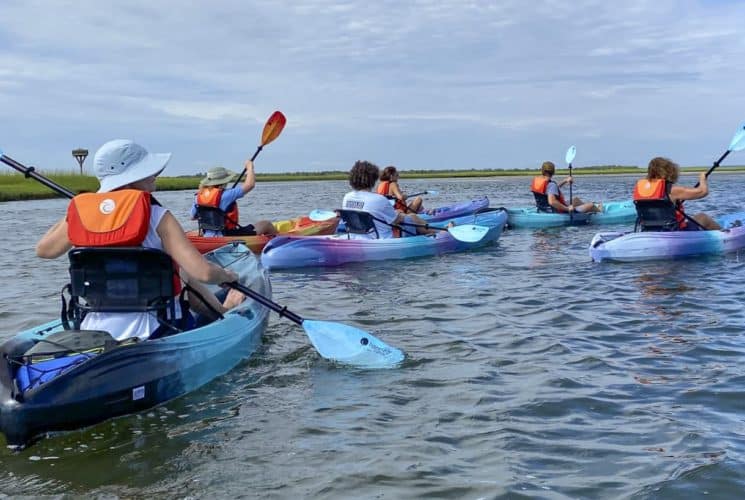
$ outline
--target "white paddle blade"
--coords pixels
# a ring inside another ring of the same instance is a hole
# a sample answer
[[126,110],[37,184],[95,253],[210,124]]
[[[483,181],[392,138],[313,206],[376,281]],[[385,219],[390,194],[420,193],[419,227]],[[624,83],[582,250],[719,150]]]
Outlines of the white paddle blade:
[[734,135],[728,149],[731,151],[739,151],[745,148],[745,123],[740,126],[738,130]]
[[400,364],[404,359],[404,352],[388,345],[368,332],[345,324],[323,321],[305,319],[302,324],[312,344],[322,357],[337,362],[362,368],[391,368]]
[[439,191],[435,190],[428,190],[423,194],[432,195],[438,195],[439,193]]
[[488,233],[490,228],[485,226],[468,224],[449,227],[448,231],[455,239],[466,242],[477,242],[484,238],[484,236]]
[[565,158],[565,162],[568,164],[572,163],[576,155],[576,148],[573,144],[571,147],[569,147],[566,153]]
[[315,209],[309,213],[309,218],[314,221],[325,221],[337,217],[337,213],[333,211]]

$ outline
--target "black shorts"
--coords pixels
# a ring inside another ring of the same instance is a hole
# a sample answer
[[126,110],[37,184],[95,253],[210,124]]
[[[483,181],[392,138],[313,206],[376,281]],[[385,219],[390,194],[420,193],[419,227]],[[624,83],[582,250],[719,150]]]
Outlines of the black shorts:
[[223,231],[224,236],[252,236],[257,234],[253,225],[249,224],[248,225],[239,227],[239,228],[227,230],[227,229]]

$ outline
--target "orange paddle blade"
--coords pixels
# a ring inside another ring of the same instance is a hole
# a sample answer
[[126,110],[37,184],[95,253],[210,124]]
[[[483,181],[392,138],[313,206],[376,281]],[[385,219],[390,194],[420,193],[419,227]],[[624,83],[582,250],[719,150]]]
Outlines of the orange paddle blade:
[[279,111],[275,111],[270,117],[266,123],[264,129],[263,129],[261,146],[267,145],[278,137],[286,124],[286,117]]

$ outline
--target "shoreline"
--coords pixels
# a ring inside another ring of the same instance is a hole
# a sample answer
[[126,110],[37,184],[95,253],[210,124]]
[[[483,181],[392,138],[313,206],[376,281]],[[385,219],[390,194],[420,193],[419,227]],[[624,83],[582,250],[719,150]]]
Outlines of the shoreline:
[[[26,179],[24,175],[19,173],[0,174],[0,202],[51,199],[60,195],[33,179]],[[473,170],[455,170],[429,171],[415,170],[402,172],[403,179],[476,178],[503,177],[529,177],[537,175],[535,170],[501,170],[491,169]],[[300,173],[256,174],[257,184],[263,182],[333,181],[346,180],[348,176],[347,172],[324,172],[314,173],[298,172]],[[98,181],[94,176],[65,173],[42,174],[52,181],[74,192],[95,192],[98,188]],[[159,177],[156,184],[157,191],[197,190],[201,175],[194,176]],[[573,176],[594,175],[631,175],[644,176],[645,169],[634,167],[582,167],[573,169]],[[745,166],[719,167],[720,173],[745,173]],[[692,174],[705,171],[710,167],[686,167],[681,169],[681,174]],[[557,169],[556,176],[568,176],[568,169]]]

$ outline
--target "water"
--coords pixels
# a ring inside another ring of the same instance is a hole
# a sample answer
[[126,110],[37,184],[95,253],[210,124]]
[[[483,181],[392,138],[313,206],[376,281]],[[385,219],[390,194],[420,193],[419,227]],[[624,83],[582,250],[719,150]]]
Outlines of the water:
[[[498,244],[473,253],[272,275],[276,300],[303,316],[349,323],[368,330],[408,353],[404,367],[386,371],[365,371],[332,365],[317,356],[300,329],[274,315],[261,348],[251,359],[199,391],[142,414],[112,420],[84,430],[55,435],[20,453],[0,449],[0,492],[10,495],[63,494],[130,497],[397,498],[621,498],[736,497],[745,487],[745,366],[743,362],[743,264],[739,255],[687,261],[624,265],[591,263],[586,248],[596,228],[580,227],[555,230],[506,232]],[[42,261],[32,254],[36,239],[64,212],[65,200],[5,203],[0,214],[3,287],[0,291],[0,338],[59,315],[59,291],[66,280],[66,260]],[[244,221],[287,218],[316,208],[335,209],[347,188],[344,182],[262,183],[241,204]],[[524,206],[530,202],[526,178],[401,181],[408,190],[437,189],[440,195],[424,199],[430,207],[487,193],[494,206]],[[689,203],[689,213],[704,209],[714,214],[741,209],[740,176],[718,172],[712,176],[712,194],[704,201]],[[628,198],[635,177],[578,177],[574,193],[588,200]],[[188,227],[189,192],[158,195]]]

